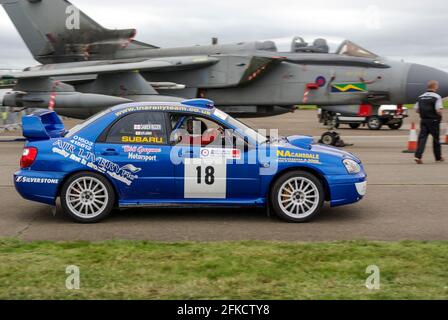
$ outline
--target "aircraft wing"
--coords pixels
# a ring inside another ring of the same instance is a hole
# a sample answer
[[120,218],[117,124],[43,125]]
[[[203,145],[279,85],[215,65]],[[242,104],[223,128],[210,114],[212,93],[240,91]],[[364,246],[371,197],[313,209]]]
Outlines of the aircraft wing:
[[158,58],[146,60],[141,62],[123,63],[111,63],[95,65],[80,63],[75,65],[71,63],[66,68],[64,64],[52,65],[44,65],[41,69],[3,74],[0,75],[0,79],[20,79],[39,78],[50,77],[73,76],[95,74],[114,73],[118,73],[130,71],[175,71],[200,68],[215,64],[220,61],[218,58],[203,56],[191,56],[189,57],[178,57]]

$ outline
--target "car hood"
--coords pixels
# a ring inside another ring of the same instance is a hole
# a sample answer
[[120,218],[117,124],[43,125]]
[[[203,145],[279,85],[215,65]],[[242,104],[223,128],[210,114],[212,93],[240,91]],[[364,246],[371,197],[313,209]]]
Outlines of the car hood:
[[295,149],[305,151],[309,151],[321,154],[325,154],[331,156],[337,157],[343,159],[351,159],[359,163],[361,163],[360,159],[348,152],[335,147],[315,143],[314,138],[309,136],[304,136],[296,135],[294,136],[290,136],[283,139],[284,142],[278,145],[280,148],[291,149]]

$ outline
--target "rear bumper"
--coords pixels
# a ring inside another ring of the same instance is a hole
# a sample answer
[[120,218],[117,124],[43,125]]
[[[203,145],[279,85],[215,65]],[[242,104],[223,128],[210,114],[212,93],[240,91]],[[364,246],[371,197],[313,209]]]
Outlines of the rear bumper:
[[65,174],[58,172],[48,172],[38,171],[22,170],[14,173],[14,184],[17,191],[24,199],[50,205],[55,205],[59,187],[64,178]]
[[329,182],[329,186],[331,198],[330,205],[334,207],[355,203],[363,199],[367,192],[367,176],[363,173],[356,175],[349,175],[335,176],[327,177]]

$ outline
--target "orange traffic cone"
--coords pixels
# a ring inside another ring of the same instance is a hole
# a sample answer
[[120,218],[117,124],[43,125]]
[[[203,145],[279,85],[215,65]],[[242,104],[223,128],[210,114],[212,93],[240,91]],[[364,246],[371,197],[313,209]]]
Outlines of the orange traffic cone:
[[408,149],[403,151],[403,153],[414,153],[417,151],[418,143],[418,137],[415,123],[412,123],[412,124],[409,137],[408,145]]
[[441,143],[444,145],[448,145],[448,125],[447,123],[445,134],[445,138],[443,142]]

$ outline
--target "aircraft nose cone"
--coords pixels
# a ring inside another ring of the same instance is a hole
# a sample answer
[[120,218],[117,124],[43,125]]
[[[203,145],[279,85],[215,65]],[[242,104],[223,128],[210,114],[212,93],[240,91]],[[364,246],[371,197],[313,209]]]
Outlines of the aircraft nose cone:
[[417,101],[418,97],[422,94],[427,91],[427,85],[430,80],[436,80],[440,83],[440,87],[437,93],[444,97],[448,97],[448,73],[437,69],[422,65],[418,64],[412,64],[409,71],[408,75],[406,91],[406,99],[408,103],[413,103]]

